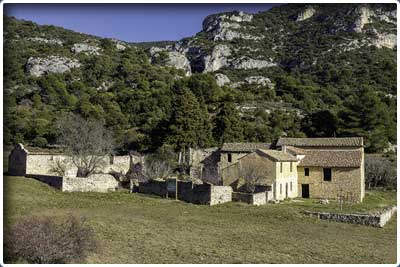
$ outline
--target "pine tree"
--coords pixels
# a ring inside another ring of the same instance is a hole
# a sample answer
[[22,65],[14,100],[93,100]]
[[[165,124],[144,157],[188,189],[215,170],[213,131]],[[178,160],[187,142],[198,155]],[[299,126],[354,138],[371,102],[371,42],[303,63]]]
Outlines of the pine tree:
[[199,103],[193,93],[188,88],[177,85],[174,89],[175,94],[175,98],[172,115],[170,122],[169,129],[170,132],[167,138],[167,142],[175,146],[177,151],[191,147],[207,146],[210,141],[209,131],[205,117],[204,110],[202,110]]
[[361,136],[365,138],[365,144],[367,152],[373,152],[382,151],[387,145],[388,141],[387,132],[385,128],[391,125],[387,125],[390,120],[388,111],[386,106],[369,86],[363,86],[360,90],[356,92],[356,95],[351,95],[344,103],[344,111],[339,112],[340,126],[339,132],[341,136]]
[[227,142],[238,142],[243,141],[243,125],[241,119],[237,110],[232,102],[225,101],[220,105],[219,112],[216,116],[214,123],[214,129],[213,133],[214,135],[214,139],[220,144]]

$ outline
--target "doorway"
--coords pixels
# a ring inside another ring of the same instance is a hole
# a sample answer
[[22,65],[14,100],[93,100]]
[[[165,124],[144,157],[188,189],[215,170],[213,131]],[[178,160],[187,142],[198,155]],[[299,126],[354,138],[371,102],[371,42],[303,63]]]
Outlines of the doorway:
[[285,188],[286,198],[290,197],[288,195],[288,183],[286,183]]
[[309,198],[309,184],[302,184],[301,186],[302,198]]

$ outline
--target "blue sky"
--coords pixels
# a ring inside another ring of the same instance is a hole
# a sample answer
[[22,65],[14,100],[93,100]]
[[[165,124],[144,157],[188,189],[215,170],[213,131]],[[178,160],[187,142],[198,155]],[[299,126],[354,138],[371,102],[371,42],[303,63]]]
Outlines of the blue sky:
[[222,12],[237,10],[253,13],[266,10],[277,4],[5,4],[5,13],[10,16],[14,16],[20,19],[30,20],[39,24],[54,25],[81,32],[103,37],[110,37],[132,42],[169,40],[178,40],[184,37],[191,36],[201,30],[201,24],[206,15]]

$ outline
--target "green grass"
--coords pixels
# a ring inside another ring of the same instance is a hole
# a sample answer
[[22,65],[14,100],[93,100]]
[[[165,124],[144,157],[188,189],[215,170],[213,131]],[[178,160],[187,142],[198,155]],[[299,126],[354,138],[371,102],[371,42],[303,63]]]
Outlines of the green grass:
[[301,208],[305,210],[327,212],[346,213],[369,214],[375,213],[380,211],[383,209],[396,205],[396,191],[391,191],[376,190],[372,191],[366,191],[365,200],[361,203],[352,204],[346,203],[340,209],[340,204],[336,201],[330,201],[330,203],[326,205],[319,204],[319,201],[314,199],[301,199],[301,198],[283,202],[282,205],[286,205]]
[[96,232],[96,236],[100,243],[99,249],[87,259],[87,263],[396,263],[396,219],[394,218],[383,228],[322,221],[301,214],[304,207],[293,203],[271,204],[259,207],[238,203],[229,203],[212,207],[192,204],[138,194],[120,193],[63,193],[34,180],[20,177],[5,177],[5,222],[6,226],[24,216],[31,215],[50,215],[57,216],[69,213],[85,216]]

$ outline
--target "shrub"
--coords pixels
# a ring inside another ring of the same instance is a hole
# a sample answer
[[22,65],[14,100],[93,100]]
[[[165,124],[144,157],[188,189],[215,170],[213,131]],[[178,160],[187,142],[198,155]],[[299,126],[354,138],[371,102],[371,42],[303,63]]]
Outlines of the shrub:
[[395,189],[397,186],[397,181],[396,162],[392,162],[385,158],[377,156],[371,156],[365,158],[365,179],[366,187],[369,189],[373,188],[382,187],[389,189]]
[[37,137],[32,141],[32,145],[38,147],[46,147],[48,143],[46,138],[42,137]]
[[88,253],[94,251],[96,244],[92,228],[84,220],[71,215],[57,219],[53,217],[29,217],[21,220],[14,224],[5,232],[4,241],[5,262],[16,262],[25,261],[29,263],[61,263],[82,262],[86,257]]

